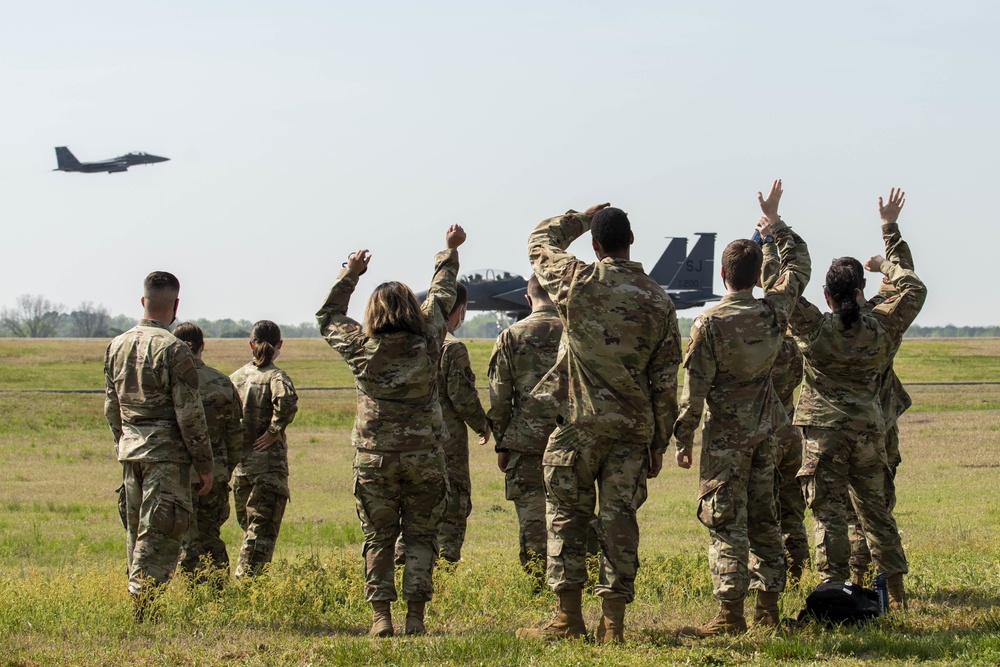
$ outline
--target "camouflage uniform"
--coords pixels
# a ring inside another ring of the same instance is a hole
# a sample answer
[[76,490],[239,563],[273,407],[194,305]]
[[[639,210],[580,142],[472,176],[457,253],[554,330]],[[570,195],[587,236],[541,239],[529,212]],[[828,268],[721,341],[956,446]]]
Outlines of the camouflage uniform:
[[171,334],[160,322],[141,319],[138,325],[115,338],[108,346],[105,359],[106,398],[105,415],[115,440],[117,456],[123,467],[123,486],[120,491],[119,507],[127,532],[127,552],[130,592],[137,595],[142,591],[147,579],[157,583],[166,582],[176,566],[182,537],[186,531],[192,510],[190,476],[192,465],[199,474],[213,471],[212,449],[201,400],[198,393],[199,381],[194,357],[189,347]]
[[[258,367],[251,362],[232,374],[231,378],[242,404],[242,454],[233,476],[234,503],[238,523],[244,532],[236,573],[237,577],[255,574],[272,559],[286,505],[289,500],[287,438],[285,431],[292,421],[297,410],[297,393],[288,375],[272,363]],[[277,435],[278,439],[264,451],[254,451],[253,442],[266,433]]]
[[678,451],[690,450],[706,403],[709,409],[702,432],[698,518],[710,531],[709,559],[715,595],[721,601],[742,601],[749,588],[778,594],[784,589],[786,567],[774,497],[774,433],[789,421],[772,383],[773,369],[783,341],[790,312],[811,274],[808,250],[801,238],[779,220],[771,226],[782,261],[780,276],[760,300],[750,292],[731,292],[695,319],[684,362],[685,378],[680,414],[674,429]]
[[646,481],[651,453],[663,453],[669,444],[670,430],[677,413],[677,369],[680,359],[680,338],[673,303],[658,284],[647,276],[638,262],[609,257],[589,265],[565,250],[571,242],[589,230],[591,217],[573,211],[541,222],[528,239],[529,258],[540,283],[553,299],[565,329],[555,365],[532,393],[539,400],[559,401],[557,427],[550,436],[542,459],[546,492],[548,583],[557,594],[582,589],[587,580],[586,559],[588,526],[598,501],[597,532],[602,554],[600,578],[594,592],[603,597],[632,600],[637,569],[639,533],[636,512],[646,498]]
[[888,465],[882,440],[886,422],[880,398],[882,377],[900,343],[903,334],[919,312],[926,297],[926,288],[913,271],[902,266],[896,253],[892,252],[880,268],[899,292],[860,318],[851,329],[845,329],[838,314],[824,314],[802,297],[790,323],[804,357],[805,372],[794,423],[803,427],[805,454],[799,477],[815,522],[817,571],[826,579],[844,581],[850,577],[846,513],[851,500],[857,510],[878,571],[886,575],[903,574],[909,571],[895,522],[886,503],[885,488]]
[[357,276],[343,270],[316,316],[323,335],[331,347],[342,355],[355,376],[358,404],[352,439],[356,452],[354,466],[354,494],[364,536],[366,599],[371,602],[396,600],[393,560],[395,542],[401,533],[404,550],[403,598],[413,602],[430,601],[433,592],[432,573],[438,550],[437,533],[445,511],[447,499],[446,459],[440,444],[446,435],[438,394],[438,369],[449,316],[456,298],[456,281],[459,264],[457,250],[448,249],[435,256],[435,275],[422,308],[426,327],[424,335],[400,332],[368,336],[359,323],[346,316],[349,301],[357,283]]
[[[801,429],[789,421],[776,430],[774,451],[775,463],[775,494],[781,533],[789,574],[795,579],[799,578],[809,559],[809,549],[808,538],[804,523],[805,502],[797,476],[802,463],[803,443]],[[803,366],[802,357],[793,336],[787,330],[772,371],[772,385],[787,415],[791,418],[794,413],[794,391],[802,382]],[[771,288],[779,275],[780,259],[773,243],[765,243],[763,247],[764,261],[762,276],[765,291]]]
[[505,472],[506,499],[514,503],[519,525],[519,554],[521,565],[530,570],[532,561],[544,564],[547,542],[545,493],[542,466],[542,456],[550,434],[556,425],[557,404],[537,400],[531,392],[555,363],[563,330],[556,308],[552,305],[535,308],[529,316],[500,333],[495,343],[488,369],[491,397],[488,417],[493,429],[496,451],[510,451],[510,457]]
[[197,495],[197,484],[191,488],[194,511],[187,531],[181,544],[180,565],[185,571],[192,572],[202,564],[202,558],[207,557],[214,566],[228,570],[229,559],[225,543],[221,538],[221,527],[230,515],[229,495],[232,472],[242,455],[244,435],[241,426],[242,409],[239,398],[228,376],[204,364],[201,359],[195,358],[195,365],[198,371],[201,398],[204,409],[213,450],[214,466],[214,483],[211,491],[202,497]]
[[[896,504],[895,476],[900,462],[898,417],[912,405],[912,400],[894,371],[892,361],[882,374],[880,400],[886,424],[884,444],[889,472],[885,477],[885,496],[888,509],[892,512]],[[863,530],[853,506],[849,506],[847,519],[851,546],[850,564],[853,572],[862,577],[867,572],[871,563],[871,554]],[[897,224],[881,226],[887,255],[904,268],[913,270],[914,264],[908,244],[901,237]],[[883,278],[878,291],[863,307],[863,312],[869,313],[882,303],[899,294],[888,278]],[[893,352],[893,358],[898,350],[898,346]]]
[[443,443],[446,458],[449,487],[448,503],[438,534],[440,557],[448,561],[456,562],[460,559],[466,531],[467,520],[472,511],[468,435],[467,425],[481,437],[485,435],[488,429],[485,411],[480,403],[475,383],[476,379],[471,367],[467,347],[453,335],[448,334],[443,345],[438,379],[442,417],[449,434]]

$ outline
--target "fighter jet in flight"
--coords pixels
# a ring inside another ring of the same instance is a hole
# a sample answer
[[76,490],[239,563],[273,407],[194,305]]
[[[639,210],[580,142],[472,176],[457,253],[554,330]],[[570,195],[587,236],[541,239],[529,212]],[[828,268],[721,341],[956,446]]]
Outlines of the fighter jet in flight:
[[129,153],[112,159],[96,162],[80,162],[70,151],[67,147],[55,147],[58,165],[56,171],[94,173],[105,172],[109,173],[125,172],[131,166],[146,164],[152,164],[170,160],[168,158],[140,152],[136,153]]
[[[721,297],[713,293],[715,233],[698,233],[699,238],[690,254],[686,254],[688,238],[673,238],[649,274],[670,296],[678,310],[705,305],[708,301],[718,301]],[[489,271],[477,272],[458,278],[468,290],[468,311],[501,311],[519,319],[528,315],[530,310],[525,299],[527,281],[524,277],[506,272]],[[426,293],[416,295],[422,301]]]

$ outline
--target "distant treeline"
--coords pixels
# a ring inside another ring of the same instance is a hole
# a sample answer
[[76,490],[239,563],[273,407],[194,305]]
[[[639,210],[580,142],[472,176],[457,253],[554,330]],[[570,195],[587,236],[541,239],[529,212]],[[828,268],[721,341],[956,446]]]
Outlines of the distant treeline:
[[[112,316],[106,307],[88,302],[81,304],[74,310],[68,310],[38,295],[23,295],[17,299],[14,307],[0,309],[0,337],[29,337],[102,338],[115,336],[135,326],[137,317],[122,315]],[[219,320],[197,319],[193,322],[200,326],[208,337],[219,338],[248,338],[253,321],[224,319]],[[293,325],[279,324],[284,338],[320,337],[316,322],[305,322]]]
[[[13,307],[0,309],[0,337],[65,337],[98,338],[115,336],[135,325],[136,317],[122,315],[112,316],[105,306],[84,302],[72,311],[37,295],[21,295]],[[461,338],[494,338],[514,321],[503,313],[486,311],[469,318],[456,332]],[[978,327],[948,325],[935,327],[911,326],[905,336],[926,338],[1000,337],[1000,326]],[[233,319],[210,320],[202,318],[194,320],[210,338],[248,338],[253,321]],[[316,322],[309,321],[298,324],[279,324],[284,338],[308,338],[321,336]],[[678,321],[681,336],[688,337],[694,320],[681,317]]]

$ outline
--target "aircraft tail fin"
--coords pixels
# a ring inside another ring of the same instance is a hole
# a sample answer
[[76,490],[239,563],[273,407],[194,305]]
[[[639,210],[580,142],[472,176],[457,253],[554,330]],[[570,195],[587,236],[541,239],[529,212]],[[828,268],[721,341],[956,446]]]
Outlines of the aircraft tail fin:
[[673,277],[667,288],[675,290],[690,290],[706,292],[711,292],[713,288],[714,276],[714,252],[716,237],[716,233],[698,233],[699,238],[689,254]]
[[71,152],[67,147],[56,147],[55,150],[57,158],[58,170],[70,170],[81,167],[81,163],[79,161]]
[[669,285],[672,279],[677,273],[687,254],[687,238],[683,237],[674,237],[670,242],[657,262],[649,273],[649,277],[656,281],[661,286]]

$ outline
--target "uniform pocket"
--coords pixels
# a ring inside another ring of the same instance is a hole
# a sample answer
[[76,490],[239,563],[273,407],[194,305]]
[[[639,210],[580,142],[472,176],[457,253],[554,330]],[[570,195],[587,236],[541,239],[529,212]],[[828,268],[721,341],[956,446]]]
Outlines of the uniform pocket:
[[511,501],[518,499],[523,495],[522,484],[523,480],[519,472],[517,464],[521,456],[520,452],[510,452],[510,457],[505,469],[505,496],[506,500]]
[[812,508],[816,495],[816,473],[819,461],[814,457],[808,457],[796,475],[798,481],[807,507]]
[[156,504],[152,512],[151,521],[154,527],[169,538],[180,539],[186,532],[189,524],[190,514],[188,510],[183,507],[171,498],[162,496],[157,499]]
[[709,529],[717,528],[735,519],[736,512],[729,483],[730,472],[727,468],[716,472],[707,479],[700,482],[698,509],[697,515],[700,522]]
[[549,496],[567,504],[575,504],[578,499],[578,481],[574,467],[579,453],[576,449],[545,449],[542,459],[546,492]]

